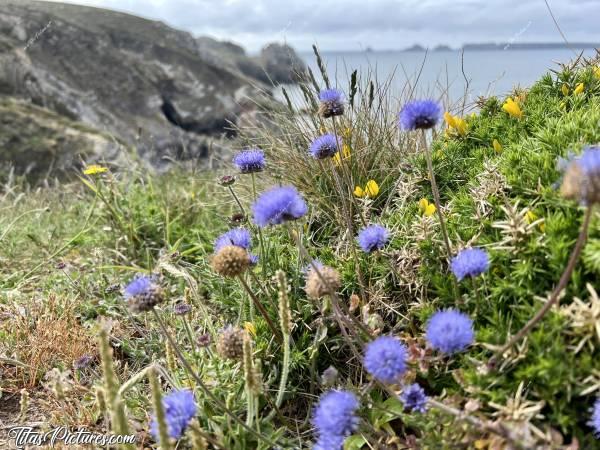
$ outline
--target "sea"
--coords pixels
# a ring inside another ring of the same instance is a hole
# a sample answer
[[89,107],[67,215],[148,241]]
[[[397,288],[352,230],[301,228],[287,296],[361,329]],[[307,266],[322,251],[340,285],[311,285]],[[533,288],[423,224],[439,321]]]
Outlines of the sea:
[[[425,96],[442,100],[449,106],[461,104],[474,105],[479,96],[506,96],[516,87],[528,87],[550,70],[560,70],[559,63],[569,63],[580,54],[568,49],[513,49],[509,47],[503,50],[428,51],[374,51],[352,52],[322,52],[322,57],[333,85],[347,93],[351,74],[355,69],[363,80],[369,76],[376,79],[381,83],[389,82],[389,93],[394,100],[404,98],[408,89],[414,88],[414,96]],[[314,53],[310,52],[303,52],[299,54],[318,77],[319,71]],[[290,93],[293,103],[299,108],[303,106],[303,99],[297,88],[291,86],[286,88]],[[596,53],[592,50],[586,50],[582,56],[591,57]],[[280,90],[275,96],[282,98]]]

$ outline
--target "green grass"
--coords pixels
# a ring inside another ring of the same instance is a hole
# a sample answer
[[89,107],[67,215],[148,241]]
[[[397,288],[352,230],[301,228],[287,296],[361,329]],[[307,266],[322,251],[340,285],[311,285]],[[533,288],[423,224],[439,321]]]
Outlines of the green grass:
[[[469,426],[433,408],[426,415],[410,414],[380,386],[372,384],[340,331],[328,300],[313,301],[304,294],[302,270],[309,262],[301,257],[292,235],[297,232],[310,255],[341,272],[340,300],[369,331],[353,341],[356,346],[379,334],[394,334],[410,345],[412,358],[405,382],[417,380],[427,394],[484,420],[498,421],[523,435],[524,448],[562,448],[577,439],[582,449],[600,448],[586,422],[598,391],[589,390],[598,381],[598,337],[593,326],[577,326],[565,312],[575,297],[589,304],[600,279],[600,222],[596,208],[586,247],[560,303],[492,373],[481,370],[493,351],[532,317],[559,279],[579,232],[584,209],[560,196],[557,159],[600,140],[600,81],[586,63],[544,77],[522,94],[523,119],[511,118],[501,107],[504,99],[485,98],[478,114],[466,117],[468,130],[465,136],[445,136],[439,131],[433,144],[434,168],[454,253],[465,246],[483,246],[491,253],[491,268],[478,282],[479,296],[470,280],[459,283],[456,297],[436,216],[422,217],[417,203],[423,198],[433,201],[425,161],[413,135],[397,132],[388,93],[382,88],[371,102],[368,78],[347,91],[357,91],[355,103],[335,125],[346,132],[352,155],[339,190],[330,166],[321,167],[304,155],[309,142],[331,124],[311,115],[300,117],[282,108],[264,128],[245,130],[247,141],[266,149],[270,167],[258,177],[259,191],[278,182],[297,184],[310,206],[309,214],[293,226],[264,229],[265,252],[245,280],[278,324],[278,285],[273,276],[282,269],[288,282],[293,327],[287,387],[280,409],[272,408],[279,386],[284,352],[238,281],[220,278],[211,267],[214,238],[231,227],[230,218],[239,208],[214,175],[174,171],[160,176],[119,168],[72,183],[36,190],[20,185],[5,186],[0,198],[0,361],[2,372],[2,400],[15,403],[26,387],[32,400],[24,418],[18,418],[18,407],[4,420],[11,425],[35,416],[50,425],[64,424],[102,431],[110,430],[95,392],[104,385],[98,349],[98,326],[108,329],[119,383],[134,380],[123,397],[130,426],[145,445],[155,445],[148,434],[148,417],[153,410],[146,376],[134,376],[152,363],[161,366],[163,389],[193,387],[199,407],[196,424],[207,439],[225,449],[273,448],[308,448],[314,437],[309,415],[319,395],[326,390],[319,375],[331,365],[340,372],[334,386],[361,392],[361,429],[345,443],[348,449],[373,448],[416,440],[422,448],[493,448],[503,440],[484,430]],[[175,357],[152,314],[129,314],[119,289],[137,273],[156,273],[167,298],[158,310],[194,370],[231,414],[246,422],[249,398],[243,364],[221,358],[213,345],[200,349],[194,340],[206,332],[215,340],[226,324],[253,327],[253,360],[262,374],[262,392],[252,394],[255,416],[244,428],[203,392]],[[477,342],[465,352],[446,359],[425,348],[424,325],[434,311],[455,306],[473,317]],[[365,223],[383,223],[393,232],[390,243],[380,254],[355,254],[342,202],[351,208],[354,233]],[[375,200],[351,199],[350,192],[370,179],[376,180],[382,189]],[[253,199],[250,178],[241,174],[233,188],[248,213]],[[95,358],[89,367],[74,371],[72,362],[87,353]],[[172,305],[184,301],[193,307],[185,318],[173,314]],[[584,82],[584,93],[564,95],[560,89],[565,82],[572,87]],[[261,251],[255,229],[250,223],[254,253]],[[47,374],[56,367],[64,376],[50,382]],[[303,86],[310,106],[316,86]],[[179,448],[186,448],[197,432],[190,431]],[[494,138],[503,145],[500,153],[492,148]],[[555,447],[550,447],[545,436],[553,436]]]

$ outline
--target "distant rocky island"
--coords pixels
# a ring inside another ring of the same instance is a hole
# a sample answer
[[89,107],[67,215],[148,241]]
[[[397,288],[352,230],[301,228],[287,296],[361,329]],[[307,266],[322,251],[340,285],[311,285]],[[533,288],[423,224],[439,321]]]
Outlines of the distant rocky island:
[[[567,44],[563,42],[551,43],[513,43],[509,42],[499,43],[491,43],[468,43],[459,48],[454,49],[447,45],[438,45],[431,50],[436,51],[451,51],[455,50],[476,51],[505,50],[546,50],[569,49],[575,49],[580,50],[600,48],[600,43],[596,43],[574,42]],[[407,52],[423,52],[428,49],[420,44],[416,44],[401,50]]]

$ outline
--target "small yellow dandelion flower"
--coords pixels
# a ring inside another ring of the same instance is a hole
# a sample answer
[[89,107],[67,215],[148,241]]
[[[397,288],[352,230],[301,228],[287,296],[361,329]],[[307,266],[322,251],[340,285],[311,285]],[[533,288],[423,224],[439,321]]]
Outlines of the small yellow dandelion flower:
[[518,118],[522,118],[523,114],[523,113],[518,103],[513,100],[513,99],[509,97],[505,102],[502,107],[502,109],[510,115],[510,116]]
[[583,93],[585,87],[584,83],[578,83],[574,90],[574,94],[578,95],[579,94]]
[[600,66],[596,66],[595,68],[594,66],[593,73],[594,71],[594,76],[599,79],[600,79]]
[[419,201],[419,208],[421,212],[424,216],[429,217],[431,216],[435,213],[436,209],[435,205],[430,203],[427,199],[424,198]]
[[494,139],[492,144],[494,149],[497,153],[501,153],[503,149],[502,145],[500,143],[497,139]]
[[250,322],[245,322],[244,324],[244,328],[248,333],[254,337],[256,337],[256,329],[254,324]]
[[561,88],[562,93],[565,97],[566,96],[569,94],[569,89],[567,85],[568,84],[563,84]]
[[360,186],[356,186],[354,192],[354,196],[360,198],[364,197],[366,194],[364,190]]
[[83,172],[86,175],[93,175],[100,174],[104,173],[108,171],[108,168],[95,164],[90,165],[86,166]]
[[364,191],[366,196],[369,198],[374,198],[378,196],[380,190],[378,185],[376,181],[374,180],[369,180],[366,184]]

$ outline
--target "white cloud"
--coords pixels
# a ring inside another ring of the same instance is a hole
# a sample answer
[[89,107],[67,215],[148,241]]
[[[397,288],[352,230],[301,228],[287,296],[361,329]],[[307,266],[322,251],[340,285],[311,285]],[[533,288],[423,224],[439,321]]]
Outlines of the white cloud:
[[[443,43],[458,46],[465,42],[490,41],[557,41],[561,40],[543,1],[538,0],[286,0],[80,0],[69,2],[116,9],[163,21],[175,27],[185,29],[199,35],[209,35],[242,43],[247,49],[256,50],[266,43],[275,40],[284,40],[301,49],[307,49],[315,41],[324,49],[358,49],[366,47],[395,49],[418,43],[429,45]],[[600,0],[550,0],[553,11],[567,37],[573,41],[600,41],[596,20],[600,15]]]

